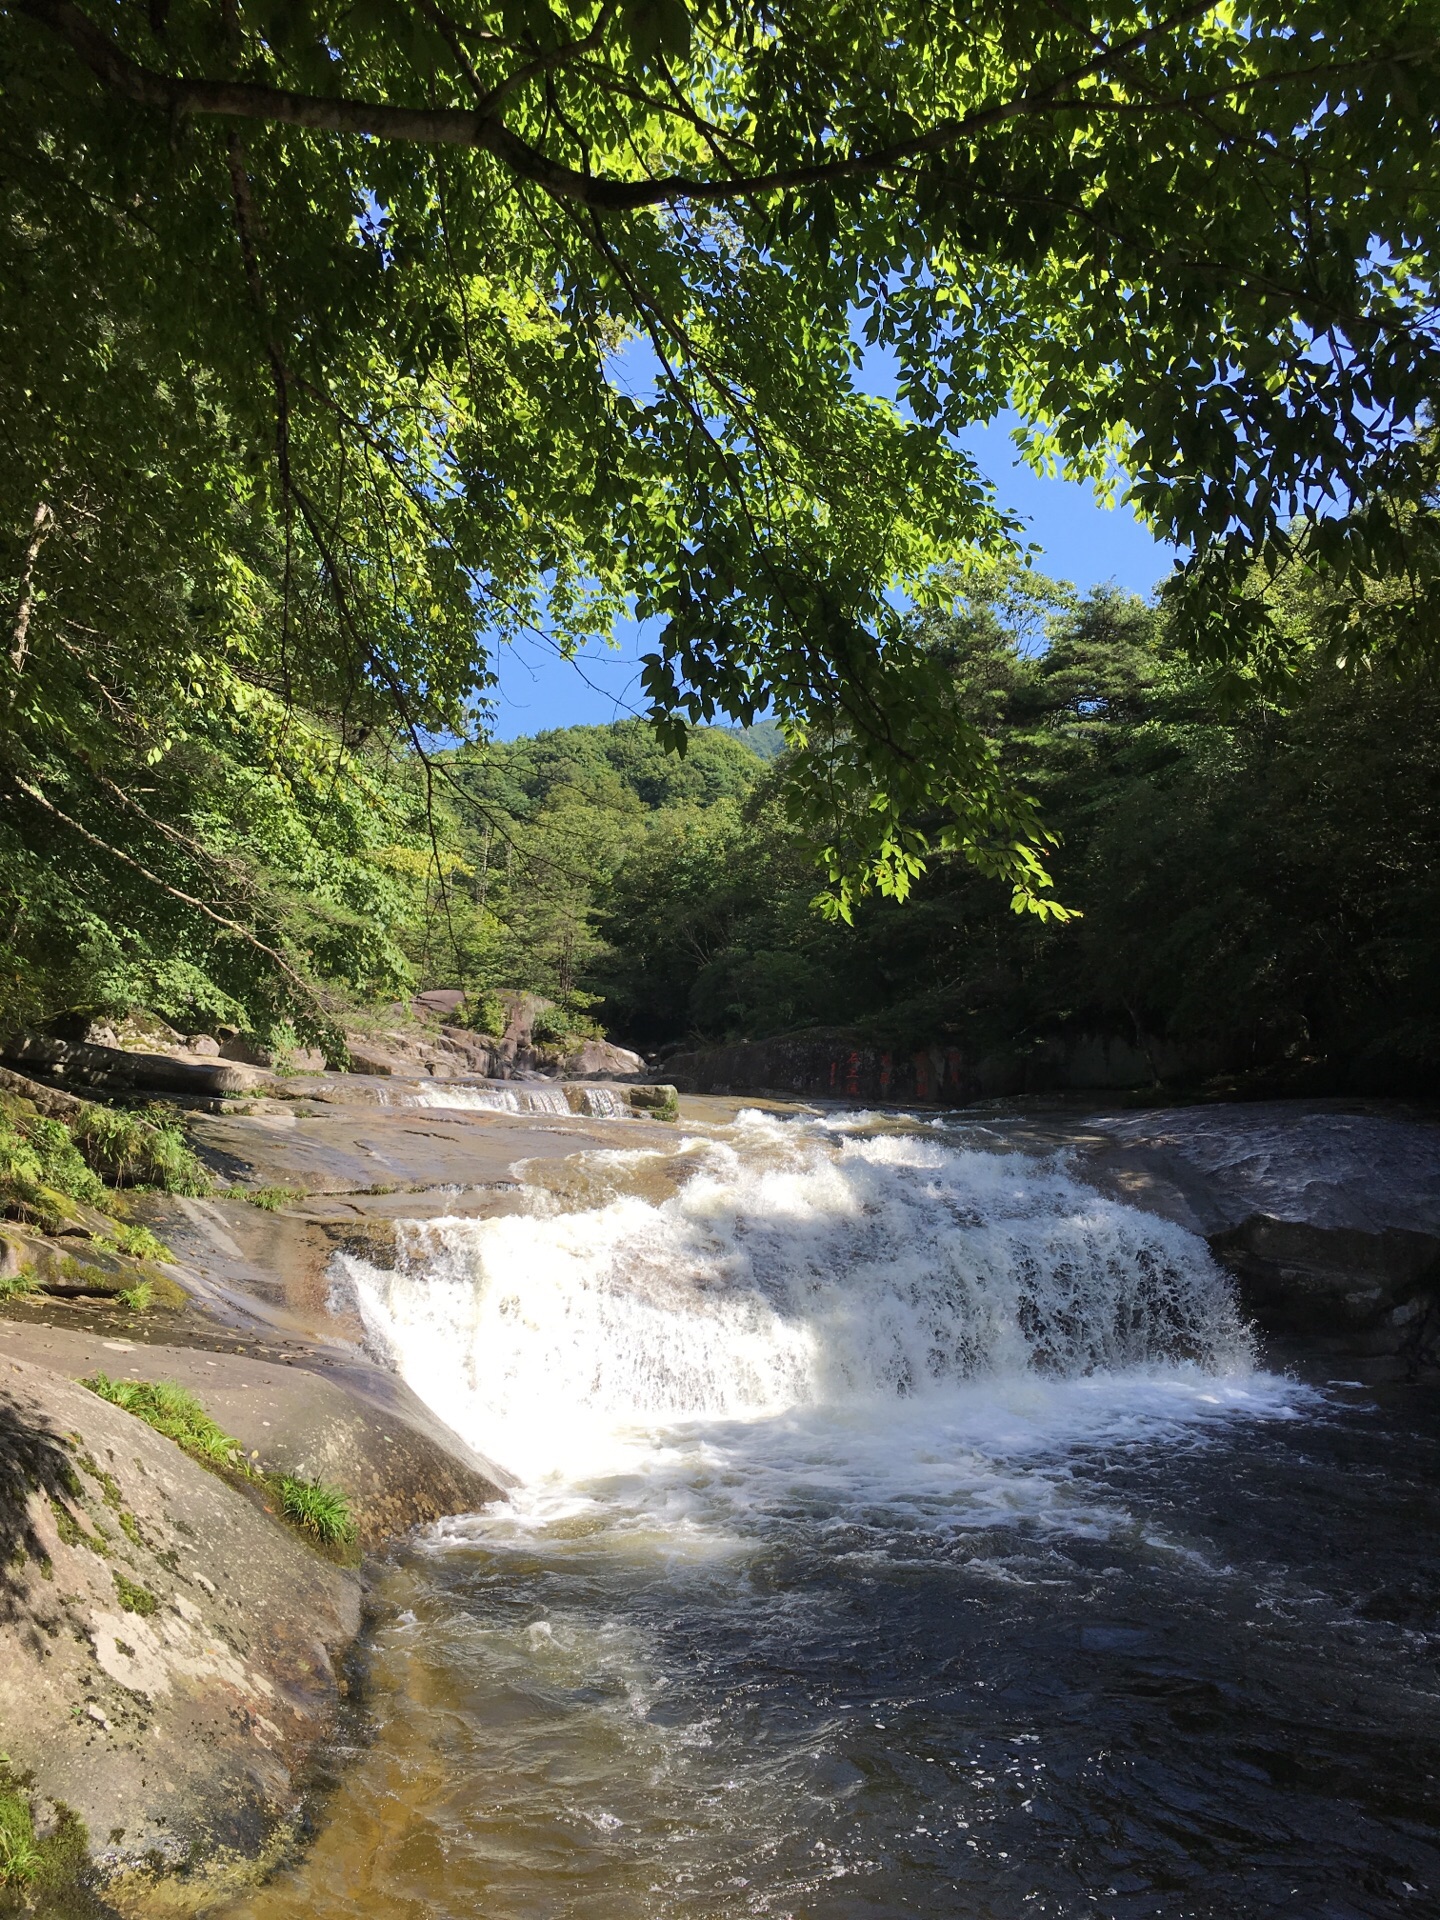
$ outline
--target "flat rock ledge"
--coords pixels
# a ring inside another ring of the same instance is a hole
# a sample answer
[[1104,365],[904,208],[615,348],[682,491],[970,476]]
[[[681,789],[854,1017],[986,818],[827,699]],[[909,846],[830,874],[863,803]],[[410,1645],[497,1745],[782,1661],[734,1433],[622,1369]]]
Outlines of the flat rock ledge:
[[1236,1280],[1243,1303],[1266,1335],[1339,1360],[1356,1361],[1375,1379],[1412,1377],[1440,1366],[1440,1124],[1393,1107],[1278,1101],[1098,1114],[1055,1132],[1076,1152],[1077,1171],[1116,1197],[1169,1218],[1203,1236]]

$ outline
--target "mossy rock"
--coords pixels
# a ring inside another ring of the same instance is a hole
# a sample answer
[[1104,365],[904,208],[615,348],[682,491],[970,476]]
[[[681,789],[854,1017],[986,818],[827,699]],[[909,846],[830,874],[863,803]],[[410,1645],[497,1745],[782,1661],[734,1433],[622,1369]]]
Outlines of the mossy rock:
[[89,1914],[98,1911],[87,1885],[90,1875],[90,1850],[87,1829],[71,1809],[58,1803],[47,1825],[37,1828],[35,1809],[24,1781],[13,1774],[8,1766],[0,1765],[0,1912],[28,1912],[57,1916]]
[[628,1090],[632,1111],[659,1120],[673,1122],[679,1117],[679,1104],[677,1090],[672,1084],[632,1085]]
[[187,1305],[188,1295],[165,1269],[152,1260],[137,1259],[86,1239],[70,1238],[59,1242],[15,1225],[0,1227],[0,1295],[43,1294],[61,1298],[93,1298],[119,1300],[122,1295],[137,1294],[153,1306],[176,1310]]

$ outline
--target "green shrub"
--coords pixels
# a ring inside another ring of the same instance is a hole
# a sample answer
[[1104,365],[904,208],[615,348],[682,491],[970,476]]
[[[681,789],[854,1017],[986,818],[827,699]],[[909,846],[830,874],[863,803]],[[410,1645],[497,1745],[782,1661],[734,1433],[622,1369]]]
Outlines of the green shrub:
[[187,1196],[203,1196],[211,1190],[209,1178],[177,1126],[91,1103],[72,1124],[71,1131],[86,1159],[115,1185],[144,1185]]
[[154,1300],[154,1287],[149,1281],[140,1281],[134,1287],[121,1290],[116,1297],[128,1309],[135,1312],[144,1312],[150,1310]]
[[531,1030],[532,1043],[538,1046],[563,1045],[568,1036],[569,1028],[567,1017],[559,1007],[538,1010],[533,1018]]
[[0,1301],[22,1297],[34,1291],[37,1285],[37,1279],[33,1264],[25,1263],[13,1274],[6,1276],[0,1276]]
[[0,1113],[0,1207],[53,1230],[74,1212],[66,1201],[96,1204],[105,1199],[105,1187],[82,1159],[66,1126],[60,1122],[36,1115],[18,1105]]
[[474,1031],[496,1038],[503,1038],[509,1019],[509,1008],[504,998],[497,992],[488,989],[467,997],[458,1012],[455,1023]]
[[279,1484],[282,1510],[287,1518],[325,1545],[349,1545],[356,1539],[356,1528],[346,1496],[338,1490],[321,1483],[283,1475]]
[[134,1415],[177,1444],[198,1463],[213,1468],[244,1468],[244,1454],[240,1442],[226,1432],[207,1414],[196,1397],[177,1383],[116,1381],[99,1371],[80,1383],[100,1397]]

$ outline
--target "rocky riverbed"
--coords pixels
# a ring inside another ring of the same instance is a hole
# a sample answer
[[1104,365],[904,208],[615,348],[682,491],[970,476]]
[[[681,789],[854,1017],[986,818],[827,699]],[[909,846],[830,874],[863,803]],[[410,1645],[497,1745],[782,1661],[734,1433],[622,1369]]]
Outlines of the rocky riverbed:
[[[621,1086],[607,1112],[433,1104],[435,1087],[320,1073],[192,1099],[186,1132],[217,1182],[213,1198],[137,1198],[132,1210],[176,1256],[164,1269],[180,1304],[135,1312],[98,1293],[32,1294],[9,1300],[0,1319],[0,1420],[8,1469],[0,1623],[0,1746],[43,1835],[82,1822],[101,1902],[119,1912],[202,1905],[237,1876],[252,1875],[296,1834],[316,1767],[336,1738],[371,1567],[411,1528],[505,1498],[510,1476],[451,1432],[417,1394],[367,1354],[353,1304],[331,1286],[337,1252],[382,1269],[393,1259],[398,1221],[513,1214],[540,1183],[555,1207],[584,1211],[583,1155],[620,1146],[673,1153],[678,1132]],[[1244,1303],[1285,1360],[1343,1358],[1356,1378],[1426,1381],[1433,1377],[1440,1278],[1440,1126],[1397,1108],[1278,1103],[1148,1110],[988,1109],[969,1117],[1008,1152],[1068,1155],[1072,1172],[1097,1190],[1199,1233],[1236,1276]],[[349,1498],[364,1558],[350,1567],[308,1545],[254,1489],[206,1471],[137,1419],[76,1384],[100,1371],[120,1380],[174,1381],[191,1390],[260,1469],[331,1483]],[[682,1102],[679,1130],[723,1128],[741,1102],[696,1096]]]

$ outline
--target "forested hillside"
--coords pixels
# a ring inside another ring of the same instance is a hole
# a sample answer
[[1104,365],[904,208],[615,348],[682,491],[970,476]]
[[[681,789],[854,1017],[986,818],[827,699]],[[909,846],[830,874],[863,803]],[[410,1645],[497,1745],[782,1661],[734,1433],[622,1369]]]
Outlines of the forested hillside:
[[[814,854],[784,808],[786,772],[716,730],[697,735],[685,760],[663,757],[640,725],[571,729],[457,756],[454,770],[475,803],[460,833],[469,873],[452,904],[468,969],[487,984],[528,984],[597,1014],[615,1038],[644,1048],[838,1026],[887,1046],[956,1041],[975,1054],[1018,1053],[1065,1034],[1119,1034],[1198,1083],[1215,1074],[1265,1085],[1423,1087],[1440,1057],[1440,698],[1433,682],[1347,672],[1315,650],[1283,702],[1255,699],[1230,712],[1170,634],[1165,611],[1102,588],[1082,597],[1033,578],[1022,598],[1001,584],[954,615],[916,621],[925,645],[947,664],[959,705],[985,728],[1056,834],[1056,890],[1080,918],[1059,925],[1008,912],[1007,889],[954,856],[936,863],[905,907],[870,895],[850,925],[817,912]],[[428,965],[436,980],[447,972],[433,917]],[[1312,613],[1297,599],[1285,616],[1302,628]]]

